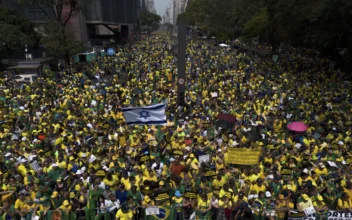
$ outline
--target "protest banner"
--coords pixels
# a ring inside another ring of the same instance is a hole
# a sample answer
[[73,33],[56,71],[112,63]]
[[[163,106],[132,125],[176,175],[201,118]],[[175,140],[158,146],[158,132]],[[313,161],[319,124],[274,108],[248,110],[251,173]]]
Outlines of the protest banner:
[[[352,218],[352,213],[350,212],[339,211],[333,210],[329,210],[329,211],[327,214],[327,220],[351,220]],[[318,219],[316,217],[317,213],[311,214],[313,215],[304,216],[304,214],[300,213],[290,213],[288,217],[288,220],[314,220]]]
[[259,149],[255,149],[237,148],[228,148],[228,156],[229,162],[230,164],[247,165],[254,165],[259,163],[259,159],[261,152],[261,150]]

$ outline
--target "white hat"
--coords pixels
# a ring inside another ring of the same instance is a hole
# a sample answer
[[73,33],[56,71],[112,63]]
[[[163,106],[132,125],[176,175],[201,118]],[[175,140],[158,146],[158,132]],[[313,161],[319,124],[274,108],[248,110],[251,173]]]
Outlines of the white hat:
[[173,158],[168,159],[172,162],[176,160]]
[[344,145],[343,141],[338,141],[338,145]]
[[248,200],[254,199],[254,195],[252,194],[248,196]]
[[12,155],[12,154],[8,152],[9,153],[7,153],[3,156],[8,157]]
[[232,141],[232,146],[236,146],[240,144],[236,141],[234,141],[233,143]]
[[296,143],[298,144],[295,144],[295,147],[299,149],[302,145],[300,143]]
[[77,170],[76,173],[76,175],[81,175],[83,172],[81,170]]
[[23,163],[27,162],[28,161],[24,158],[22,158],[20,162]]
[[341,163],[344,165],[346,165],[346,161],[344,159]]
[[308,169],[306,167],[303,171],[303,173],[309,174],[308,173]]
[[81,170],[83,173],[86,169],[86,167],[82,167]]
[[322,162],[318,164],[320,166],[318,167],[325,168],[324,162],[323,164]]
[[265,194],[266,196],[267,197],[271,197],[271,193],[268,191],[267,190]]
[[222,152],[222,151],[219,147],[218,152]]
[[59,166],[55,163],[54,163],[50,166],[54,167],[58,167]]
[[22,139],[22,141],[26,141],[27,138],[26,137],[22,137],[21,141]]
[[188,151],[191,151],[191,147],[189,146],[188,145],[185,149]]
[[37,155],[36,155],[29,155],[28,158],[31,162],[36,156],[37,158]]
[[274,179],[274,178],[273,174],[271,174],[267,176],[267,179]]

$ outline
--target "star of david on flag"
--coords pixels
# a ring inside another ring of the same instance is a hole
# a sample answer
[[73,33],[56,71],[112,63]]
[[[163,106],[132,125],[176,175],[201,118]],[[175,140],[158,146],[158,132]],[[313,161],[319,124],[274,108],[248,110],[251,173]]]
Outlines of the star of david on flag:
[[166,125],[167,121],[165,111],[165,103],[162,103],[154,105],[141,107],[132,107],[122,108],[122,111],[127,125]]

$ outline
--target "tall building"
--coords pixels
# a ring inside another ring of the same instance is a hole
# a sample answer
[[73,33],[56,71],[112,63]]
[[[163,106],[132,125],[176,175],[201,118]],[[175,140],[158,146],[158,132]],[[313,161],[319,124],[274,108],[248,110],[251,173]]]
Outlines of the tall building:
[[156,14],[155,3],[154,5],[154,0],[147,0],[147,10],[152,13]]
[[166,10],[166,13],[165,13],[168,18],[166,20],[170,21],[168,22],[174,25],[177,23],[177,18],[179,14],[184,13],[187,7],[188,1],[189,0],[170,0],[169,6]]
[[[102,41],[107,41],[112,38],[117,36],[121,42],[134,37],[139,28],[140,18],[140,12],[142,8],[144,0],[90,0],[85,3],[84,8],[85,10],[77,15],[73,16],[68,23],[66,28],[73,33],[75,39],[80,40],[86,43],[86,46],[90,46],[101,45]],[[26,16],[30,20],[39,26],[45,24],[50,20],[55,19],[55,14],[49,9],[44,9],[44,11],[36,5],[32,5],[28,4],[20,6],[19,1],[9,0],[0,0],[0,7],[5,6],[18,11]],[[63,14],[68,13],[69,8],[63,8]],[[48,19],[47,13],[52,18]]]

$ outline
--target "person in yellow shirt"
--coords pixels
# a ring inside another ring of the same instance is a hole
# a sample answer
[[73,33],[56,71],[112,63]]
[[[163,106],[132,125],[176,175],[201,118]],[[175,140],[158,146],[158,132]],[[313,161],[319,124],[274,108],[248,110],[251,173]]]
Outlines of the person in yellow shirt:
[[152,201],[148,195],[145,195],[142,202],[142,207],[145,208],[149,207],[150,206],[155,206],[155,202],[153,200]]
[[122,204],[121,208],[116,214],[116,220],[132,220],[133,218],[133,213],[131,209],[130,210],[128,206],[125,202],[125,204]]
[[[277,215],[277,219],[280,220],[284,220],[286,216],[286,212],[288,211],[289,207],[289,197],[292,195],[290,194],[288,198],[285,198],[283,194],[280,194],[278,200],[276,200],[275,205]],[[292,208],[294,208],[293,206]]]
[[[27,170],[24,164],[22,163],[17,167],[18,172],[24,177],[25,175],[26,177],[27,171]],[[26,162],[26,159],[22,159],[22,161],[20,162]]]
[[211,204],[209,199],[207,195],[208,194],[202,194],[198,200],[197,203],[195,210],[196,210],[196,219],[207,219],[209,218],[211,214],[210,209],[211,211]]
[[328,171],[324,164],[325,163],[319,163],[317,168],[315,169],[314,170],[318,177],[320,177],[322,175],[328,175]]
[[237,195],[234,194],[232,198],[233,203],[236,204],[239,202],[239,203],[243,201],[247,203],[248,203],[248,199],[241,190]]
[[352,212],[352,203],[351,199],[347,193],[345,192],[343,192],[341,198],[339,198],[337,202],[337,206],[336,209],[338,210],[342,210],[348,212]]
[[328,210],[329,210],[324,201],[323,197],[319,195],[319,197],[318,195],[316,201],[313,202],[313,205],[316,211],[316,218],[319,219],[328,219]]
[[300,198],[298,200],[297,209],[301,212],[303,212],[305,208],[313,207],[313,205],[312,201],[307,194],[302,194]]
[[212,185],[212,189],[213,187],[214,193],[215,193],[219,194],[220,190],[226,182],[225,178],[222,177],[221,173],[218,173],[217,176],[217,178],[213,180]]
[[25,201],[25,196],[23,192],[21,192],[19,193],[19,197],[15,202],[15,207],[14,205],[15,210],[15,213],[19,215],[21,217],[23,217],[27,215],[30,211],[29,207],[26,205],[24,201]]
[[266,191],[266,187],[263,183],[263,180],[261,179],[257,179],[257,183],[253,185],[252,186],[251,184],[250,191],[254,191],[258,194],[260,191],[264,192]]
[[64,200],[63,204],[61,204],[63,205],[59,207],[60,210],[64,212],[68,215],[70,214],[68,213],[70,213],[72,209],[72,204],[71,206],[68,200]]

